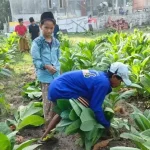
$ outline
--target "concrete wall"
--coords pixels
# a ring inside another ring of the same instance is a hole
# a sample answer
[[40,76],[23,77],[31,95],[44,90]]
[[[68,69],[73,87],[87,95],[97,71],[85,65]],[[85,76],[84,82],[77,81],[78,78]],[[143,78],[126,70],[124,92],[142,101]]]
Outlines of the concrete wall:
[[65,6],[64,8],[60,8],[59,1],[60,0],[52,0],[52,6],[50,9],[49,5],[48,0],[9,0],[10,2],[11,9],[12,15],[12,20],[15,21],[16,21],[21,14],[22,18],[26,18],[26,16],[30,16],[32,15],[34,16],[42,13],[46,11],[52,11],[54,13],[55,11],[59,12],[59,13],[64,15],[65,13]]
[[52,4],[52,8],[49,8],[49,5],[48,0],[9,0],[10,2],[11,9],[13,21],[15,21],[19,18],[16,18],[21,15],[23,19],[24,18],[27,18],[27,16],[31,16],[32,15],[34,16],[42,13],[46,11],[58,12],[57,13],[60,19],[65,17],[70,18],[77,17],[86,16],[93,13],[95,15],[99,14],[98,13],[98,9],[97,6],[102,2],[108,0],[63,0],[64,7],[62,8],[60,8],[60,0],[51,0]]

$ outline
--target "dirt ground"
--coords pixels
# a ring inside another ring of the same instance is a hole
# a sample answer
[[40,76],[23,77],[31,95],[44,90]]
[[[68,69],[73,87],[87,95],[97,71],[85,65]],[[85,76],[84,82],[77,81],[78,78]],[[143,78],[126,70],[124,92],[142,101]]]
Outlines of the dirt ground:
[[[5,90],[4,88],[6,99],[11,105],[12,112],[13,110],[18,108],[18,106],[29,103],[31,101],[26,101],[28,100],[21,96],[21,91],[24,84],[28,82],[35,80],[34,69],[30,59],[30,63],[28,60],[23,62],[25,63],[19,66],[21,67],[15,68],[15,67],[12,69],[14,72],[13,76],[10,78],[1,78],[0,80],[5,86]],[[55,136],[58,140],[51,141],[39,147],[37,150],[85,150],[76,145],[75,144],[76,137],[74,136],[66,136],[62,134],[59,134]],[[26,140],[34,138],[40,138],[43,132],[41,127],[37,127],[39,128],[34,128],[24,129],[18,134],[24,137],[24,140]],[[119,139],[117,140],[112,140],[107,147],[102,149],[103,150],[108,150],[111,148],[109,147],[122,146],[128,146],[134,147],[134,144],[127,140]],[[128,118],[128,116],[132,111],[126,104],[126,103],[123,102],[121,105],[123,105],[127,111],[128,113],[128,115],[123,117]],[[10,114],[0,119],[3,121],[8,117],[10,118],[11,116],[11,114]],[[138,104],[137,101],[135,101],[131,100],[130,103]],[[139,105],[144,105],[140,103]]]

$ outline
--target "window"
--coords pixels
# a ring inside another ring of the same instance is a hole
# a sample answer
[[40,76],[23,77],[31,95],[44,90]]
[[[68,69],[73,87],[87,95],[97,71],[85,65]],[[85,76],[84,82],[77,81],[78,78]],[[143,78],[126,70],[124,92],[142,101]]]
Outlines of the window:
[[63,0],[59,0],[60,2],[60,8],[63,8],[64,7]]
[[48,0],[48,4],[49,8],[52,8],[52,0]]

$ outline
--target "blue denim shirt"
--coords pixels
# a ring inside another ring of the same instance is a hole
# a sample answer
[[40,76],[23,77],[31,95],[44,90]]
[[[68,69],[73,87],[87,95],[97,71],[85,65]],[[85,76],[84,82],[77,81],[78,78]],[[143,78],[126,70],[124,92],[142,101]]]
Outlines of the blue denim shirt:
[[[53,79],[59,76],[60,74],[60,65],[59,61],[60,55],[60,48],[59,50],[60,45],[59,41],[57,39],[53,38],[51,44],[47,43],[44,37],[42,36],[40,36],[33,41],[31,49],[31,53],[34,65],[35,65],[37,77],[40,82],[45,83],[51,83]],[[56,68],[57,72],[55,74],[51,74],[47,69],[44,69],[45,64],[46,65],[52,65]]]

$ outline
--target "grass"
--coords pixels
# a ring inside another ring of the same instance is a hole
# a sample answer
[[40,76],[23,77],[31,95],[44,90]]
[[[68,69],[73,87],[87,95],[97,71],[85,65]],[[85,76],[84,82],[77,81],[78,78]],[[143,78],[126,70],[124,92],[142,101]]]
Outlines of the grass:
[[[21,53],[19,51],[15,57],[15,62],[17,63],[13,63],[10,67],[12,67],[17,75],[18,74],[25,72],[23,73],[28,72],[29,72],[29,71],[33,65],[31,55],[28,53]],[[107,30],[100,30],[102,31],[94,32],[93,34],[89,32],[87,33],[67,33],[69,34],[64,36],[66,36],[71,40],[76,43],[77,42],[86,42],[84,41],[88,42],[97,38],[98,37],[107,33]],[[150,27],[145,27],[141,29],[143,32],[149,33],[150,31]],[[129,33],[134,31],[134,29],[130,29],[132,30],[123,31],[123,32],[127,32]]]
[[22,53],[18,52],[15,57],[14,60],[15,58],[15,62],[14,63],[10,65],[10,69],[11,67],[14,71],[16,75],[17,74],[28,72],[28,71],[31,67],[32,63],[33,65],[31,55],[28,53]]
[[[68,35],[67,35],[71,41],[72,40],[74,42],[83,42],[87,41],[88,42],[102,35],[107,34],[107,29],[103,29],[105,30],[95,31],[94,30],[94,34],[90,33],[91,32],[85,33],[68,33]],[[146,33],[150,33],[150,25],[144,25],[146,26],[136,27],[135,27],[131,29],[121,31],[124,32],[130,33],[134,32],[134,29],[139,29],[145,33],[148,34]]]
[[70,37],[68,38],[74,42],[83,42],[87,41],[88,42],[98,37],[99,36],[100,36],[107,33],[107,30],[100,30],[102,31],[94,32],[93,34],[89,32],[87,33],[68,33],[68,35],[66,36]]

